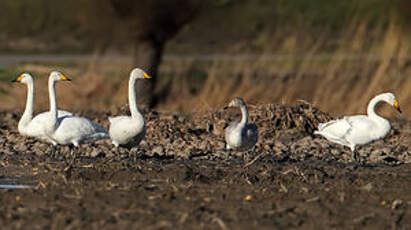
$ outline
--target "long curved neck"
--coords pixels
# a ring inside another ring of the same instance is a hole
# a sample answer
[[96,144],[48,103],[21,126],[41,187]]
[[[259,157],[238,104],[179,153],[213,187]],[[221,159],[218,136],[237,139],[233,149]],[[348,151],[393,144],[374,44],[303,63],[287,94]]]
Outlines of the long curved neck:
[[375,106],[380,102],[384,100],[382,99],[378,96],[376,97],[374,97],[369,103],[367,109],[367,114],[370,118],[385,119],[383,118],[377,114],[376,114],[375,110]]
[[34,98],[34,86],[33,82],[29,82],[27,85],[27,98],[25,110],[23,114],[23,117],[26,117],[30,119],[31,120],[33,116]]
[[29,82],[28,84],[27,82],[27,95],[26,106],[23,114],[20,120],[18,125],[18,129],[21,131],[22,130],[30,123],[33,118],[34,96],[34,86],[33,82]]
[[241,124],[245,125],[248,121],[248,111],[246,105],[241,105],[240,108],[242,114],[242,118],[240,122],[240,124]]
[[55,90],[55,80],[51,78],[50,78],[48,82],[49,98],[50,106],[49,119],[50,119],[49,123],[55,125],[57,122],[57,102]]
[[135,87],[136,79],[134,78],[130,78],[129,83],[128,96],[129,104],[131,115],[134,118],[140,115],[140,113],[137,106],[136,98],[136,94]]

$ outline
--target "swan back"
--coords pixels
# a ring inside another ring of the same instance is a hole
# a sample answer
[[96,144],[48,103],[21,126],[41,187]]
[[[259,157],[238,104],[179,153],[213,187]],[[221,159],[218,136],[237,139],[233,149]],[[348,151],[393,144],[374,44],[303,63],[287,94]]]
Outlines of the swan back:
[[86,118],[73,115],[66,115],[58,118],[58,122],[57,129],[51,134],[51,138],[56,142],[60,144],[72,144],[76,146],[83,143],[87,143],[95,140],[102,139],[110,137],[107,132],[103,127],[96,123]]

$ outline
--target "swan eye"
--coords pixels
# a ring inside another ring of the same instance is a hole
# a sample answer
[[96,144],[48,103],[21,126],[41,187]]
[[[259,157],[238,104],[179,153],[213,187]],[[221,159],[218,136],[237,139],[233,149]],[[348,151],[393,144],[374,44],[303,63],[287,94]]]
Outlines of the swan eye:
[[397,108],[398,108],[399,104],[397,100],[395,100],[394,103],[394,107]]
[[143,72],[144,78],[148,79],[152,78],[145,72]]

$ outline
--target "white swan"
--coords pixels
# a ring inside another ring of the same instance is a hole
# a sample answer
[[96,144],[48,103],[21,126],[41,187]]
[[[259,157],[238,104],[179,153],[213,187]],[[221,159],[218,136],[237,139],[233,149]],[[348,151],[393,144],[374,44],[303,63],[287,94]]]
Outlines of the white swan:
[[380,116],[375,113],[375,106],[380,102],[385,102],[393,106],[401,113],[401,111],[398,102],[393,93],[383,93],[373,98],[369,103],[367,109],[367,115],[344,116],[344,118],[330,121],[326,123],[319,123],[318,130],[313,133],[321,135],[330,141],[339,144],[350,147],[352,154],[353,160],[358,161],[358,157],[356,151],[356,145],[363,145],[375,140],[383,138],[388,134],[391,128],[390,122],[386,119]]
[[[18,130],[20,134],[33,137],[38,138],[42,140],[48,140],[44,133],[43,126],[44,122],[48,119],[48,112],[44,112],[39,114],[33,118],[34,96],[34,81],[32,75],[28,73],[23,73],[11,82],[21,83],[27,85],[27,98],[25,110],[18,124]],[[58,116],[60,117],[68,115],[71,115],[71,113],[66,111],[58,110]]]
[[110,126],[109,131],[110,137],[115,147],[120,146],[130,148],[134,146],[137,146],[144,137],[146,132],[146,128],[144,118],[137,108],[135,86],[137,79],[150,79],[151,77],[145,72],[138,68],[136,68],[131,71],[129,79],[128,92],[128,97],[131,116],[125,116],[109,117]]
[[59,72],[53,71],[49,77],[48,85],[49,89],[50,111],[47,119],[43,126],[45,133],[54,146],[58,144],[64,145],[68,144],[72,144],[77,147],[80,144],[85,143],[104,138],[109,138],[108,134],[104,128],[97,124],[85,118],[74,115],[70,115],[61,117],[57,117],[57,101],[55,91],[55,81],[69,81],[71,80]]
[[248,122],[248,111],[245,102],[240,98],[235,98],[229,103],[228,107],[240,107],[242,113],[242,117],[241,121],[235,121],[230,124],[225,130],[226,149],[230,149],[245,150],[251,148],[256,144],[258,137],[258,130],[256,125]]

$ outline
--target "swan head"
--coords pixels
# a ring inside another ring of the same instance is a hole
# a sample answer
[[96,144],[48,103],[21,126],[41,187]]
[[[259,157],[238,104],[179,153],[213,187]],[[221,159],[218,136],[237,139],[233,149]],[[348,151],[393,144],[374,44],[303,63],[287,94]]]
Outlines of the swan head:
[[239,97],[234,98],[229,104],[228,107],[239,107],[246,106],[246,105],[243,99]]
[[152,77],[150,76],[144,71],[138,68],[136,68],[132,70],[130,74],[130,79],[149,79]]
[[16,83],[20,83],[24,84],[33,83],[33,76],[32,78],[31,74],[27,73],[24,73],[20,75],[16,78],[11,81],[12,82]]
[[384,93],[379,95],[379,96],[381,99],[382,100],[393,106],[397,111],[401,113],[402,112],[400,108],[399,103],[394,94],[389,92],[390,93]]
[[49,79],[51,79],[55,81],[71,81],[71,79],[67,77],[63,74],[62,73],[57,71],[54,71],[50,73]]

